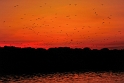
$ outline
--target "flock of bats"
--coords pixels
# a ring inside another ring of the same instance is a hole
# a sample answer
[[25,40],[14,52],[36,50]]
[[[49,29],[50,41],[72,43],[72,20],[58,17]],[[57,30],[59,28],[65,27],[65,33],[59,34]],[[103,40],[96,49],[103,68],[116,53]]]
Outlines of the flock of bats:
[[[31,19],[29,19],[29,22],[32,22],[32,25],[28,26],[28,24],[26,27],[26,23],[22,28],[22,31],[24,31],[22,35],[24,35],[21,37],[24,37],[28,35],[30,33],[26,33],[25,30],[27,31],[28,30],[33,32],[31,33],[37,36],[41,36],[39,38],[41,38],[40,40],[41,42],[45,42],[46,45],[52,45],[53,42],[54,44],[58,42],[60,42],[59,38],[60,37],[55,36],[57,37],[55,37],[49,34],[49,33],[53,33],[55,32],[56,35],[59,34],[64,34],[65,38],[62,40],[61,41],[63,41],[64,42],[62,46],[63,46],[74,44],[75,41],[76,43],[76,45],[80,45],[83,44],[83,40],[81,41],[76,40],[72,37],[74,36],[72,35],[79,34],[79,37],[77,38],[85,39],[93,43],[94,42],[96,41],[89,35],[86,36],[81,33],[81,30],[84,30],[85,28],[89,28],[89,30],[85,30],[88,31],[85,33],[90,33],[90,27],[91,28],[93,28],[89,25],[90,26],[82,26],[82,27],[79,31],[78,27],[73,26],[75,27],[71,29],[74,31],[71,34],[67,32],[66,31],[65,27],[64,30],[62,24],[61,24],[57,27],[47,23],[48,20],[46,20],[44,15],[43,17],[42,17],[39,17],[35,19],[35,21]],[[74,15],[67,15],[64,17],[70,20],[74,17],[75,17],[79,16],[76,14]],[[53,23],[54,23],[54,22],[58,17],[57,18],[57,13],[56,11],[55,16],[53,16],[54,18],[49,19],[50,22]],[[99,15],[96,10],[96,8],[93,8],[92,11],[93,11],[95,16],[98,16]],[[47,5],[47,3],[44,3],[44,5],[38,7],[43,8],[45,6],[49,6],[49,8],[53,8],[51,7],[53,6]],[[111,38],[107,37],[109,38],[105,38],[100,42],[104,42],[109,40]],[[68,6],[73,6],[77,7],[79,5],[77,4],[68,4]],[[106,19],[111,20],[112,19],[112,15],[108,15]],[[45,36],[45,38],[51,40],[48,42],[43,41],[46,39],[42,39],[43,38],[42,36]],[[52,28],[50,28],[46,31],[42,31],[42,28],[44,28],[45,26],[45,28],[50,27]],[[105,22],[106,24],[105,19],[101,19],[104,20],[100,23],[104,26]],[[25,18],[24,17],[20,17],[20,20],[25,21]],[[57,29],[55,28],[60,28],[60,31],[56,32],[54,31]],[[69,23],[65,23],[64,27],[65,26],[67,26],[68,28],[69,24]],[[21,5],[15,5],[14,8],[17,8]],[[38,28],[41,28],[41,30],[41,31],[35,30]],[[95,36],[99,36],[99,34],[95,33],[94,32]],[[102,28],[98,27],[97,26],[98,30],[102,30],[100,29]],[[122,34],[121,31],[118,31],[119,34]],[[28,15],[25,12],[24,16]],[[104,6],[104,4],[101,4],[101,6]],[[32,15],[32,18],[34,18],[34,15]],[[3,23],[6,23],[6,21],[3,21]],[[39,22],[39,21],[41,21],[40,25]],[[117,42],[117,40],[113,41],[116,42]],[[8,27],[12,27],[11,25]],[[104,33],[100,33],[103,34],[104,36]],[[23,42],[20,43],[23,44]],[[109,22],[110,25],[110,20]],[[5,40],[4,42],[6,42]],[[60,38],[61,39],[61,36]],[[38,46],[38,43],[37,44]]]

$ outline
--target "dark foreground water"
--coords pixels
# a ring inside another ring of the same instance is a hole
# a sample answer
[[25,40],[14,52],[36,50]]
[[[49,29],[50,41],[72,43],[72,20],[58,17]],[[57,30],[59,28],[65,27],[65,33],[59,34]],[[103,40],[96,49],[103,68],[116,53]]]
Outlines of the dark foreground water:
[[107,72],[101,73],[88,72],[86,73],[63,73],[49,74],[45,75],[41,74],[31,75],[24,75],[20,76],[12,75],[1,76],[0,79],[0,83],[124,83],[124,72],[118,73]]

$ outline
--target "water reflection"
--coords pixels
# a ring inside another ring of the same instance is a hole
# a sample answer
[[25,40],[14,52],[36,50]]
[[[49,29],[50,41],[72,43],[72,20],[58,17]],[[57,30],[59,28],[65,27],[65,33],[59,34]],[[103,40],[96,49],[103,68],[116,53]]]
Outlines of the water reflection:
[[100,73],[87,72],[87,73],[63,73],[49,74],[45,75],[41,74],[34,75],[30,75],[14,76],[6,76],[0,77],[0,83],[124,83],[124,73],[114,73],[110,72]]

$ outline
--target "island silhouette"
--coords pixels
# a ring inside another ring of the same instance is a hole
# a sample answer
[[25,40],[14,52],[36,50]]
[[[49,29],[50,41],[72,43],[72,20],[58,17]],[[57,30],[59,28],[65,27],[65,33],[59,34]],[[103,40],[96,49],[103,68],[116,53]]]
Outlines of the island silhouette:
[[92,50],[88,47],[83,48],[78,48],[62,47],[50,48],[46,50],[47,49],[41,48],[34,48],[28,47],[24,48],[11,46],[3,46],[5,47],[0,47],[0,74],[22,74],[41,73],[47,73],[66,72],[90,72],[108,71],[119,72],[124,71],[124,50],[118,50],[116,49],[110,50],[107,48],[103,48],[99,50],[97,49],[92,49]]

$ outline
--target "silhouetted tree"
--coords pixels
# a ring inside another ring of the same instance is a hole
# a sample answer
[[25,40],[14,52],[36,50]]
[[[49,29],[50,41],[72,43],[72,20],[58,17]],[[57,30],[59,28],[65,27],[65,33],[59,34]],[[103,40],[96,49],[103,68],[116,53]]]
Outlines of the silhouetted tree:
[[90,51],[92,50],[88,47],[83,48],[84,51]]
[[109,49],[107,48],[102,48],[101,51],[109,51]]

